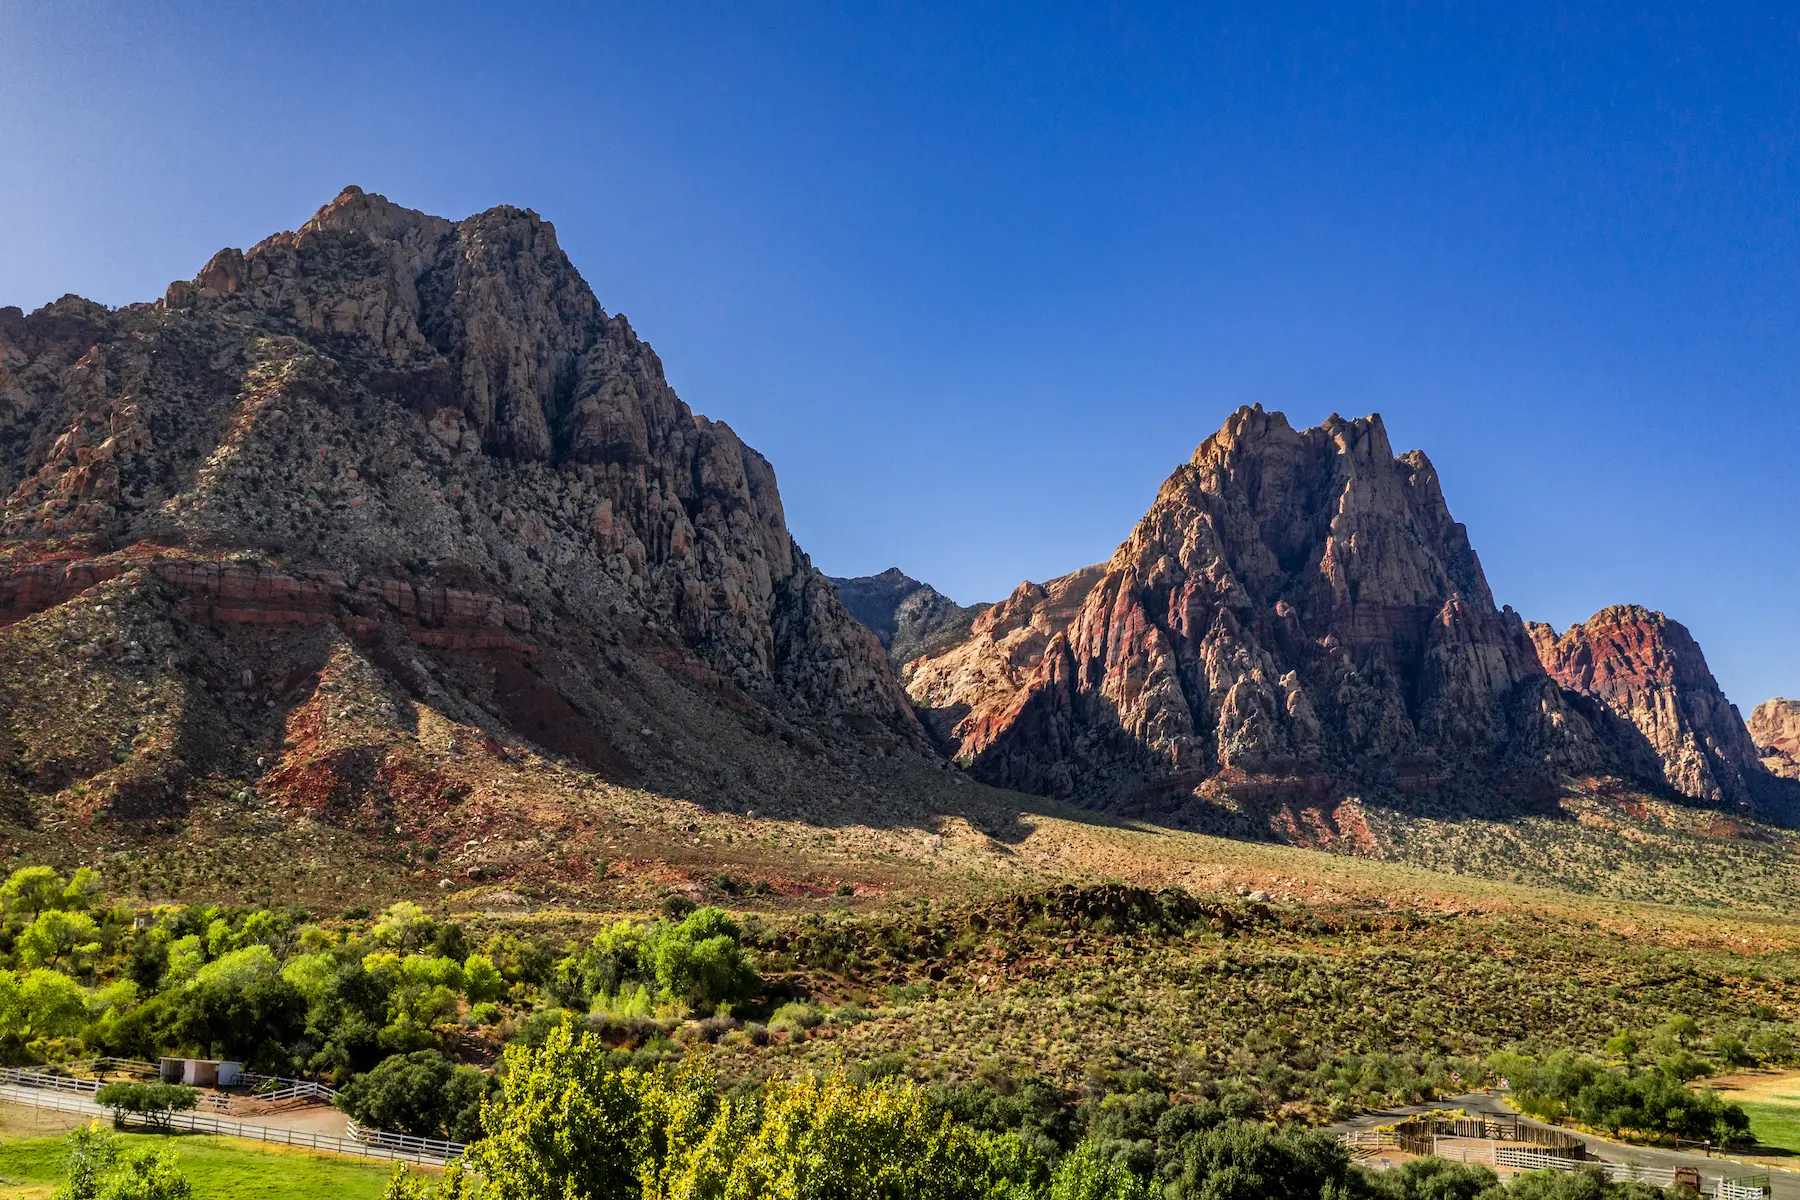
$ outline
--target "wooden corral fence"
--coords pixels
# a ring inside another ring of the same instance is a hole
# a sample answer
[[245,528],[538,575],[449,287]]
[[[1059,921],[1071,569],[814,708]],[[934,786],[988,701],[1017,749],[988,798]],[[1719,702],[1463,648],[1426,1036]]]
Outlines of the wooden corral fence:
[[[1728,1176],[1722,1172],[1703,1176],[1694,1168],[1677,1169],[1601,1161],[1591,1155],[1582,1139],[1571,1133],[1519,1121],[1516,1116],[1498,1117],[1442,1112],[1422,1114],[1383,1128],[1354,1131],[1339,1137],[1354,1159],[1366,1162],[1380,1158],[1383,1149],[1521,1171],[1595,1169],[1614,1180],[1634,1180],[1665,1188],[1681,1178],[1680,1170],[1692,1173],[1687,1178],[1699,1177],[1701,1194],[1723,1200],[1765,1200],[1770,1193],[1768,1175]],[[1487,1142],[1489,1146],[1470,1146],[1470,1142]]]

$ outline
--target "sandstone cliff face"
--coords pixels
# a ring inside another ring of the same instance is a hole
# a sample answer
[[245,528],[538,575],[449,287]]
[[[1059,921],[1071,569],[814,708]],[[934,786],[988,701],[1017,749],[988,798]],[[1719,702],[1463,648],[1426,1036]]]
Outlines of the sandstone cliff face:
[[1559,636],[1549,626],[1535,622],[1528,628],[1545,668],[1564,688],[1600,702],[1607,715],[1594,719],[1622,764],[1639,772],[1656,771],[1667,785],[1688,798],[1714,804],[1754,805],[1763,769],[1742,719],[1720,690],[1697,643],[1686,628],[1662,614],[1633,605],[1609,607]]
[[1748,731],[1764,766],[1771,773],[1784,779],[1800,781],[1800,701],[1775,697],[1755,707],[1748,723]]
[[1432,464],[1418,451],[1395,457],[1379,417],[1330,421],[1303,432],[1258,407],[1240,409],[1164,484],[1151,510],[1108,562],[1041,585],[1027,584],[976,620],[967,642],[912,667],[908,689],[930,727],[974,773],[994,782],[1098,804],[1131,806],[1147,796],[1178,797],[1226,779],[1323,799],[1346,785],[1444,791],[1468,770],[1525,776],[1592,765],[1602,753],[1587,725],[1544,673],[1519,618],[1496,609],[1465,529],[1450,518]]
[[920,656],[946,649],[967,637],[973,620],[992,605],[960,606],[930,586],[909,577],[894,567],[875,576],[831,579],[850,613],[874,634],[904,677],[906,666]]
[[[589,759],[717,788],[718,766],[747,797],[783,785],[729,759],[731,740],[710,729],[722,712],[757,740],[829,754],[924,747],[925,739],[876,640],[855,622],[788,533],[773,469],[726,425],[694,414],[667,384],[660,361],[620,315],[608,315],[557,245],[553,228],[531,212],[503,207],[452,223],[350,188],[298,230],[216,255],[193,281],[172,284],[163,300],[113,311],[70,296],[29,315],[0,308],[0,624],[25,621],[106,581],[126,581],[190,620],[291,631],[329,624],[372,655],[511,654],[544,684]],[[558,721],[520,715],[479,686],[467,693],[469,720],[512,721],[518,736],[551,739]],[[726,763],[651,751],[679,728],[718,745]],[[418,694],[435,670],[389,674]]]

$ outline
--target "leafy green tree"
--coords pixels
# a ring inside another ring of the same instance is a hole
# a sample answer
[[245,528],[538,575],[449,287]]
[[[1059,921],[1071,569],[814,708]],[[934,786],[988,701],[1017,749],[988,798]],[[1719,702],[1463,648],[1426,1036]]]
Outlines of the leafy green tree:
[[1406,1161],[1391,1170],[1367,1173],[1363,1182],[1375,1200],[1499,1200],[1500,1185],[1496,1175],[1490,1168],[1454,1163],[1435,1157],[1425,1157]]
[[1313,1200],[1324,1195],[1340,1195],[1351,1186],[1351,1166],[1346,1150],[1327,1134],[1298,1130],[1272,1131],[1267,1125],[1231,1121],[1184,1140],[1181,1156],[1171,1176],[1176,1195],[1193,1200]]
[[171,1028],[175,1041],[204,1048],[210,1056],[243,1060],[267,1067],[284,1067],[288,1058],[287,1045],[305,1029],[306,1003],[297,988],[283,977],[271,949],[257,943],[235,951],[198,969],[192,981],[174,999],[176,1005]]
[[649,945],[658,987],[667,995],[680,1000],[696,1011],[711,1012],[720,1004],[734,1002],[749,994],[759,982],[740,944],[738,927],[723,910],[709,907],[693,910],[679,925],[662,927]]
[[554,1028],[539,1051],[514,1043],[503,1050],[502,1093],[482,1112],[485,1137],[470,1150],[471,1163],[497,1200],[624,1200],[639,1197],[638,1161],[643,1139],[640,1124],[641,1075],[634,1071],[610,1072],[607,1049],[590,1033],[574,1039],[567,1023]]
[[193,1188],[179,1168],[178,1158],[173,1150],[164,1146],[130,1151],[123,1155],[106,1177],[96,1195],[94,1200],[190,1200]]
[[68,884],[49,866],[26,866],[13,871],[0,889],[0,906],[8,919],[22,917],[33,919],[42,912],[62,906]]
[[63,1181],[56,1194],[56,1200],[94,1200],[106,1177],[118,1160],[120,1151],[116,1138],[102,1128],[97,1120],[71,1131],[64,1142]]
[[1006,1190],[1013,1181],[993,1177],[996,1170],[1018,1160],[1019,1142],[1010,1144],[1016,1155],[996,1154],[984,1136],[937,1113],[925,1093],[910,1082],[891,1078],[863,1087],[839,1077],[768,1084],[763,1093],[761,1121],[739,1149],[723,1137],[711,1173],[716,1178],[727,1161],[722,1196],[729,1200],[941,1200]]
[[83,969],[101,950],[98,924],[87,913],[50,909],[39,914],[34,921],[18,934],[16,947],[21,965],[28,967],[52,967],[73,971]]
[[437,934],[437,925],[418,904],[408,901],[400,901],[387,908],[371,930],[372,939],[378,944],[402,952],[415,950],[433,943]]
[[0,969],[0,1046],[15,1060],[24,1044],[37,1039],[70,1036],[79,1032],[87,1018],[86,995],[77,983],[59,972],[41,968],[20,975]]
[[463,964],[463,977],[465,994],[472,1005],[499,1000],[506,995],[507,986],[491,959],[484,954],[477,953],[468,955]]
[[1145,1181],[1116,1158],[1106,1155],[1096,1142],[1084,1141],[1056,1167],[1048,1189],[1049,1200],[1150,1200],[1154,1193]]
[[356,1077],[338,1096],[337,1105],[361,1124],[417,1136],[469,1141],[480,1135],[480,1109],[489,1089],[489,1076],[475,1067],[453,1063],[435,1049],[384,1058],[372,1071]]
[[181,1111],[190,1111],[197,1107],[200,1092],[193,1087],[168,1083],[144,1083],[119,1081],[103,1084],[95,1093],[96,1103],[114,1110],[116,1124],[128,1116],[136,1117],[148,1124],[164,1130],[169,1129],[171,1113]]

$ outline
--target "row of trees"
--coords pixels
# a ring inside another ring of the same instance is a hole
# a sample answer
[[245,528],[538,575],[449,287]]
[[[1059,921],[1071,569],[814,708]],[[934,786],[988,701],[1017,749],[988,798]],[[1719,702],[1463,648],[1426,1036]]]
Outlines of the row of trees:
[[1569,1120],[1617,1136],[1626,1133],[1723,1143],[1748,1140],[1749,1120],[1740,1106],[1723,1101],[1711,1088],[1695,1091],[1675,1072],[1655,1066],[1642,1069],[1615,1066],[1564,1050],[1540,1059],[1509,1052],[1490,1057],[1489,1070],[1510,1083],[1515,1101],[1525,1113],[1549,1121]]
[[1326,1200],[1647,1200],[1662,1194],[1640,1184],[1613,1184],[1596,1174],[1526,1176],[1504,1188],[1490,1170],[1428,1160],[1377,1176],[1356,1168],[1336,1140],[1319,1132],[1280,1129],[1193,1106],[1162,1107],[1154,1121],[1154,1147],[1145,1162],[1131,1162],[1098,1127],[1069,1147],[1013,1129],[988,1129],[955,1117],[918,1085],[893,1077],[861,1083],[840,1074],[722,1090],[698,1057],[648,1071],[608,1069],[605,1050],[591,1034],[577,1035],[565,1024],[538,1050],[515,1044],[506,1048],[502,1090],[483,1107],[484,1138],[438,1180],[399,1168],[386,1194],[388,1200]]
[[0,884],[0,1061],[51,1062],[102,1053],[147,1059],[174,1052],[240,1060],[266,1073],[323,1075],[340,1085],[386,1059],[448,1046],[457,1027],[481,1027],[506,1036],[529,1030],[532,1016],[593,1009],[671,1020],[739,1005],[760,986],[736,924],[721,910],[674,911],[653,922],[617,924],[586,944],[555,947],[505,931],[473,946],[459,923],[435,920],[414,903],[400,902],[374,918],[365,912],[322,923],[303,911],[172,905],[148,915],[103,901],[96,876],[85,868],[66,880],[47,867],[26,867]]

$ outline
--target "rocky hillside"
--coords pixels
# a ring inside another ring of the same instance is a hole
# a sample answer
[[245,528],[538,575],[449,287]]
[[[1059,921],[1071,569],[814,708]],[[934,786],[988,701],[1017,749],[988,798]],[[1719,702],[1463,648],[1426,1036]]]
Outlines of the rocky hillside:
[[1800,781],[1800,701],[1776,697],[1759,705],[1753,711],[1748,724],[1748,730],[1763,764],[1768,771],[1781,778]]
[[1766,798],[1767,775],[1741,717],[1719,688],[1698,645],[1684,625],[1634,604],[1609,607],[1558,636],[1550,626],[1536,622],[1527,626],[1544,667],[1564,689],[1599,702],[1587,715],[1609,744],[1619,769],[1641,776],[1659,774],[1673,791],[1704,803],[1751,806]]
[[1163,486],[1153,506],[1109,562],[1040,585],[1028,583],[976,620],[969,640],[914,667],[908,690],[930,726],[968,768],[988,781],[1128,810],[1193,812],[1197,801],[1234,811],[1275,804],[1272,820],[1318,824],[1322,836],[1335,836],[1333,810],[1349,793],[1372,788],[1447,804],[1533,802],[1545,773],[1599,766],[1605,749],[1540,665],[1519,617],[1496,608],[1464,528],[1450,517],[1432,465],[1421,452],[1394,455],[1379,417],[1330,421],[1302,432],[1261,407],[1239,409]]
[[114,310],[71,296],[30,314],[0,308],[0,797],[22,818],[179,813],[205,778],[247,782],[239,797],[315,812],[355,812],[378,828],[409,806],[443,801],[439,751],[513,759],[527,747],[602,773],[725,805],[849,796],[869,755],[921,755],[928,744],[881,649],[789,536],[773,469],[726,425],[694,414],[666,383],[661,362],[621,315],[608,315],[535,213],[503,207],[452,223],[349,188],[298,230],[219,255],[159,301]]
[[967,637],[974,619],[993,605],[985,603],[961,607],[930,586],[903,574],[898,568],[890,568],[877,575],[851,578],[831,577],[847,610],[876,636],[901,674],[914,659],[946,649]]

